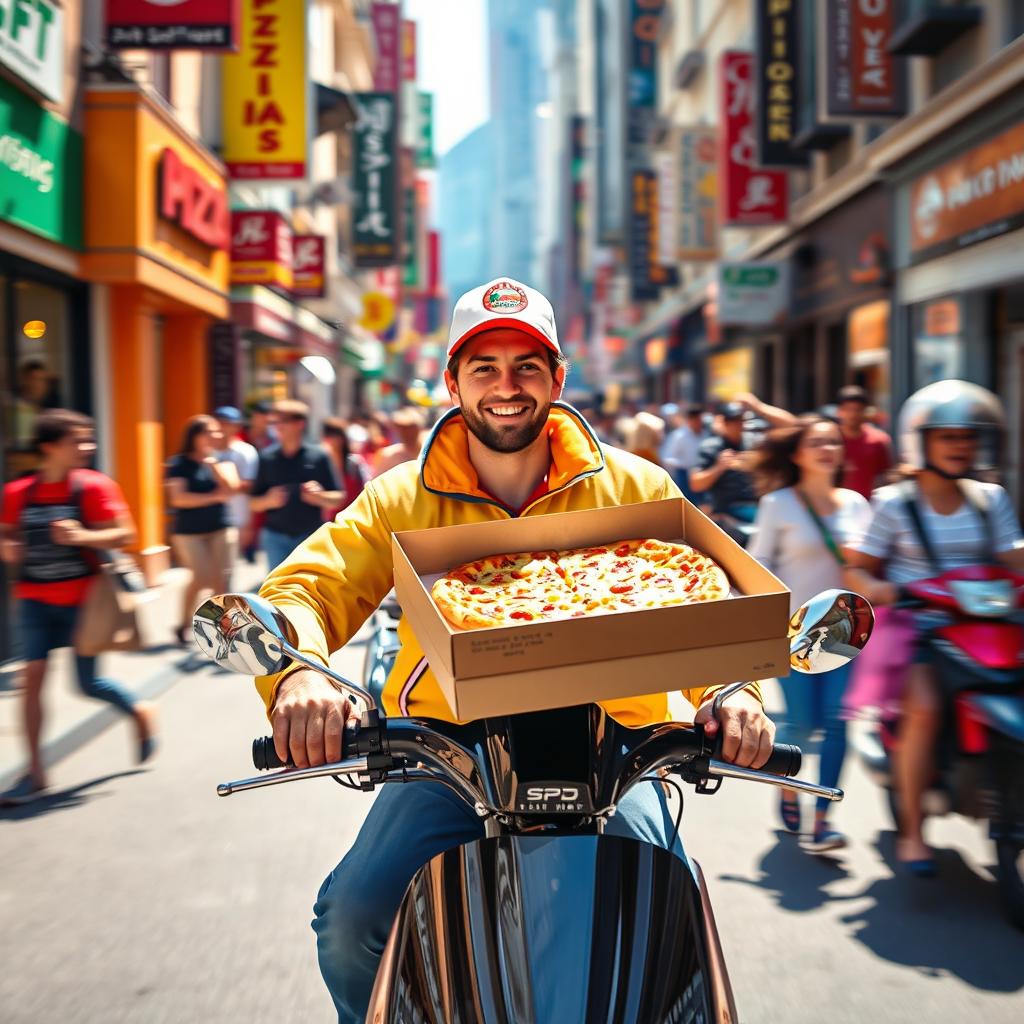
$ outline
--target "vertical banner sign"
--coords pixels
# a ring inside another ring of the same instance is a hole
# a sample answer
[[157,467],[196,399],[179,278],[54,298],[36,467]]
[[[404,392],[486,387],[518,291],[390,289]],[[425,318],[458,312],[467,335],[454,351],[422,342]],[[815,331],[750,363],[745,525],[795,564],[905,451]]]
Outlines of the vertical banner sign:
[[416,242],[417,234],[416,211],[416,199],[414,186],[403,188],[402,197],[402,214],[403,238],[402,251],[403,255],[401,285],[408,289],[416,289],[419,279],[418,254]]
[[663,229],[659,216],[660,186],[657,170],[646,170],[644,175],[647,192],[647,208],[649,220],[648,243],[648,276],[657,293],[660,288],[671,285],[678,283],[677,271],[674,259],[666,263],[661,257],[661,233]]
[[302,179],[306,176],[309,144],[309,82],[306,72],[306,4],[295,0],[242,0],[241,42],[239,53],[222,58],[223,159],[233,180],[257,180],[274,181]]
[[169,3],[165,0],[106,0],[106,45],[112,49],[236,51],[239,44],[239,0],[180,0],[176,3]]
[[719,155],[719,204],[720,223],[729,226],[755,226],[785,223],[788,212],[788,182],[785,172],[760,168],[757,164],[754,116],[753,56],[750,52],[726,51],[720,57],[721,133]]
[[667,149],[657,152],[654,158],[658,184],[657,195],[658,254],[658,264],[674,267],[677,260],[678,239],[678,208],[679,180],[677,131],[673,131],[670,135],[669,143]]
[[818,94],[826,96],[826,117],[850,118],[903,117],[907,112],[905,66],[903,60],[890,54],[888,48],[896,22],[896,0],[829,0],[827,5],[825,60],[821,62],[824,80]]
[[304,234],[295,236],[293,242],[293,279],[292,294],[297,297],[322,298],[325,294],[326,262],[326,237],[322,235]]
[[579,282],[583,276],[583,265],[584,241],[586,229],[586,196],[585,167],[586,121],[584,117],[574,114],[570,120],[570,144],[571,178],[572,184],[570,246],[569,255],[570,275],[573,281]]
[[377,52],[377,59],[374,69],[374,78],[373,87],[375,92],[397,93],[401,77],[401,31],[400,6],[396,4],[376,2],[372,4],[371,17]]
[[357,267],[388,266],[399,262],[396,216],[397,189],[395,95],[390,93],[366,93],[355,96],[358,115],[353,131],[353,180],[355,200],[355,213],[352,230],[354,259]]
[[417,26],[415,21],[403,19],[401,23],[401,77],[403,81],[415,81],[417,77]]
[[628,142],[633,145],[643,145],[647,140],[649,126],[657,107],[657,41],[664,0],[630,0],[630,56],[628,86]]
[[809,155],[791,147],[796,133],[800,106],[801,72],[798,61],[799,49],[798,0],[756,0],[755,22],[756,40],[756,66],[757,152],[759,165],[766,167],[806,167],[809,162]]
[[707,125],[681,128],[679,147],[679,203],[678,260],[709,261],[716,259],[718,254],[717,193],[717,166],[718,154],[716,129]]
[[231,283],[246,285],[264,285],[289,293],[292,286],[292,229],[280,212],[269,210],[237,210],[231,212]]
[[645,301],[658,298],[658,290],[652,278],[651,248],[653,217],[650,182],[654,177],[654,173],[646,169],[634,169],[631,173],[631,206],[629,260],[631,295],[633,301]]
[[417,128],[416,165],[417,169],[431,169],[435,167],[435,161],[433,147],[433,93],[417,92]]

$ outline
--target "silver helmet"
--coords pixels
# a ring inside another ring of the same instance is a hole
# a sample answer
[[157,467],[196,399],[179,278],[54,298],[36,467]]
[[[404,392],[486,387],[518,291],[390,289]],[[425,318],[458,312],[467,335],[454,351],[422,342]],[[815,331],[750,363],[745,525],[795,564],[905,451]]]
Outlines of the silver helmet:
[[916,469],[923,469],[926,465],[923,432],[938,428],[971,429],[978,431],[981,439],[977,469],[988,468],[998,462],[998,452],[1006,424],[1001,401],[991,392],[975,384],[957,379],[947,379],[928,385],[910,396],[901,409],[899,419],[899,451],[902,462]]

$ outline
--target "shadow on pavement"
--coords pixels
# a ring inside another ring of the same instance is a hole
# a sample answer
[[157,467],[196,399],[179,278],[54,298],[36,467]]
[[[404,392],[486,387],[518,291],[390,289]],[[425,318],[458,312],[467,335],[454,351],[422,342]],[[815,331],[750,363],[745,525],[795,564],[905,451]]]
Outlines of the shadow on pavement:
[[29,803],[13,806],[0,806],[0,820],[11,821],[27,820],[54,812],[73,809],[102,794],[93,792],[97,787],[115,780],[145,774],[149,769],[135,768],[98,777],[67,788],[47,790],[44,795]]
[[938,876],[928,880],[911,879],[902,872],[895,858],[895,832],[880,833],[877,848],[892,875],[875,881],[854,899],[869,899],[867,908],[844,915],[840,920],[853,926],[852,936],[884,960],[917,969],[927,976],[954,975],[973,987],[996,992],[1012,992],[1024,989],[1024,936],[1005,919],[1001,910],[998,887],[993,878],[977,874],[955,849],[935,849]]

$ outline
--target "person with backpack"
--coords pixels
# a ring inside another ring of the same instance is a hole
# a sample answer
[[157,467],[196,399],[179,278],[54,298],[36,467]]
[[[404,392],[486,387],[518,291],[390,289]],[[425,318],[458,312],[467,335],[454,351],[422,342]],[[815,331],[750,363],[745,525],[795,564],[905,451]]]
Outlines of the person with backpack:
[[956,568],[997,562],[1017,572],[1024,571],[1024,550],[1019,522],[1008,493],[999,485],[970,478],[995,466],[1006,426],[999,398],[980,386],[961,380],[943,380],[919,390],[904,403],[899,420],[899,452],[907,479],[876,491],[872,518],[864,535],[852,541],[848,585],[879,607],[878,624],[870,644],[885,647],[905,635],[907,673],[900,674],[900,694],[878,692],[887,680],[856,670],[849,702],[854,707],[883,704],[897,696],[902,702],[898,753],[893,767],[901,819],[896,855],[908,872],[921,878],[935,874],[934,858],[922,835],[922,796],[934,771],[934,746],[940,730],[943,701],[934,673],[914,641],[914,630],[901,630],[895,616],[885,614],[901,598],[901,586]]
[[[867,500],[856,492],[837,486],[844,466],[844,442],[839,428],[833,421],[813,415],[770,431],[755,453],[754,474],[761,496],[750,552],[791,589],[791,613],[822,589],[842,588],[846,543],[863,532],[871,514]],[[842,704],[849,676],[849,665],[815,676],[792,674],[782,686],[787,712],[779,724],[781,740],[806,748],[812,732],[821,729],[823,736],[820,753],[819,784],[828,787],[837,787],[846,751],[846,723],[842,716]],[[812,830],[800,842],[809,853],[822,853],[846,846],[845,836],[828,826],[829,800],[818,798]],[[783,788],[780,792],[780,815],[786,832],[803,834],[797,791]]]
[[[117,482],[87,467],[95,452],[92,420],[77,412],[57,409],[42,411],[35,424],[34,441],[41,458],[39,471],[5,485],[0,513],[0,555],[16,576],[15,596],[19,601],[25,666],[22,674],[23,720],[29,758],[28,773],[0,797],[3,805],[24,804],[39,797],[48,788],[40,741],[43,723],[42,690],[50,651],[73,645],[76,622],[98,574],[104,551],[124,547],[135,539],[135,524]],[[138,700],[113,681],[96,678],[96,657],[75,654],[75,668],[79,688],[85,695],[110,703],[134,720],[139,763],[148,760],[155,751],[155,707]]]

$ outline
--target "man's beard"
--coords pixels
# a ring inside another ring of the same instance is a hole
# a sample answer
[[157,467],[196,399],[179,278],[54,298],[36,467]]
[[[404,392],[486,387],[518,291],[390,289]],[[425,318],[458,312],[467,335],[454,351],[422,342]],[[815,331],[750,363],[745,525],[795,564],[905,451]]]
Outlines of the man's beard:
[[[471,432],[484,446],[496,452],[505,453],[515,453],[528,447],[539,437],[547,422],[550,410],[550,403],[546,403],[531,419],[521,425],[503,427],[495,424],[483,413],[463,407],[461,411],[464,421]],[[524,399],[504,403],[509,405],[522,404],[533,405],[533,401]]]

